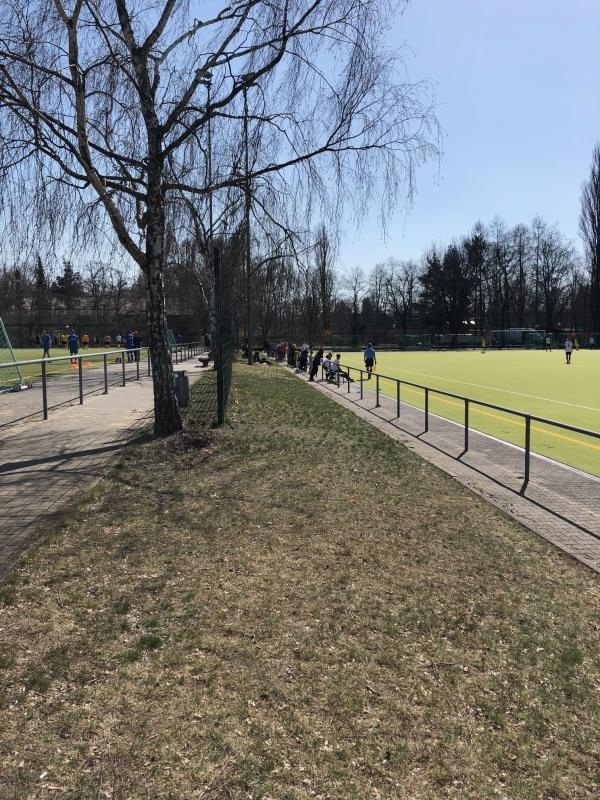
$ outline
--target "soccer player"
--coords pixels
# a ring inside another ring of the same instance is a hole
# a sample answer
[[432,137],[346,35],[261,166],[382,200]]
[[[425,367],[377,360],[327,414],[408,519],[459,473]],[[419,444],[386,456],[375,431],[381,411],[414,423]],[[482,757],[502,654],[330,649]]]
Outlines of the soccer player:
[[43,354],[42,358],[46,358],[46,357],[50,358],[50,350],[52,342],[51,336],[44,330],[41,337],[41,342],[43,350]]
[[371,375],[373,368],[376,363],[376,354],[373,348],[371,343],[369,342],[367,347],[364,352],[364,357],[365,367],[368,374],[368,379],[371,379]]
[[486,353],[487,351],[487,339],[484,337],[482,337],[481,342],[481,353]]
[[552,352],[552,341],[550,336],[546,336],[545,341],[545,351],[548,352]]
[[571,357],[573,349],[573,343],[570,337],[567,337],[565,343],[565,347],[566,365],[570,365],[571,361]]
[[81,340],[83,349],[87,351],[89,344],[89,335],[86,333],[84,333]]
[[78,355],[79,343],[79,338],[77,334],[73,331],[69,334],[67,342],[68,347],[71,357],[71,364],[74,365],[77,363],[77,359],[74,357]]

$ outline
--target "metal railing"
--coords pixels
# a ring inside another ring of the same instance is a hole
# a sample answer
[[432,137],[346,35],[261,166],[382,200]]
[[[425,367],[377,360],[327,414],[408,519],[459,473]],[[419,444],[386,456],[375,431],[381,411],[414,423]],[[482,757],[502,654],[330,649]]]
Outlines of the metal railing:
[[[535,422],[595,439],[600,439],[600,433],[587,429],[487,402],[408,381],[377,373],[371,373],[361,368],[341,364],[342,369],[351,378],[353,373],[359,373],[360,399],[364,400],[364,375],[370,375],[375,378],[375,408],[380,407],[380,380],[387,380],[396,384],[396,419],[401,418],[401,387],[406,386],[423,391],[424,406],[422,410],[424,414],[424,433],[429,432],[430,404],[430,395],[437,395],[462,401],[464,410],[462,423],[456,423],[453,419],[442,417],[455,424],[462,424],[464,433],[463,450],[457,458],[461,459],[469,450],[469,431],[482,432],[470,425],[469,418],[471,406],[476,406],[508,414],[524,420],[524,440],[522,448],[524,452],[524,479],[519,493],[524,494],[530,479],[531,445],[531,423]],[[333,379],[339,389],[342,376],[339,371]],[[350,381],[347,380],[347,389],[350,394]],[[408,403],[413,409],[418,407]],[[322,378],[325,373],[322,367]]]
[[[17,418],[0,423],[1,428],[41,414],[44,421],[48,419],[50,410],[77,401],[82,405],[85,396],[97,393],[108,394],[110,386],[126,386],[128,381],[140,381],[143,371],[148,378],[152,373],[150,353],[150,347],[138,347],[97,352],[86,350],[77,354],[27,360],[22,360],[0,364],[0,384],[2,384],[1,370],[26,367],[39,366],[39,373],[33,376],[25,374],[23,382],[40,381],[41,395],[41,406]],[[69,378],[72,373],[66,372],[51,373],[49,365],[65,363],[76,364],[77,376],[77,392],[52,404],[49,401],[53,382],[61,378]],[[202,342],[177,343],[170,348],[173,364],[175,365],[206,351],[206,346]],[[93,382],[85,380],[84,362],[98,361],[93,370],[95,376],[102,368],[102,378]],[[109,369],[109,358],[116,357],[111,366],[118,365],[113,369]],[[127,374],[128,368],[135,370],[133,375]],[[5,396],[14,396],[13,392],[4,392]]]

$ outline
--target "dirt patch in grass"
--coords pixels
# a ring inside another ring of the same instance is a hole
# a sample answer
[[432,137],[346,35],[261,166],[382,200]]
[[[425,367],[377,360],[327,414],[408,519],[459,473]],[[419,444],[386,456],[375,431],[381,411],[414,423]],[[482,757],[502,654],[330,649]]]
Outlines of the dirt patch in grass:
[[600,598],[597,577],[465,490],[439,471],[282,370],[238,367],[229,425],[213,433],[194,432],[130,449],[113,477],[102,482],[55,536],[31,552],[0,597],[0,798],[9,798],[278,798],[404,798],[414,800],[457,798],[520,800],[597,798],[599,791]]

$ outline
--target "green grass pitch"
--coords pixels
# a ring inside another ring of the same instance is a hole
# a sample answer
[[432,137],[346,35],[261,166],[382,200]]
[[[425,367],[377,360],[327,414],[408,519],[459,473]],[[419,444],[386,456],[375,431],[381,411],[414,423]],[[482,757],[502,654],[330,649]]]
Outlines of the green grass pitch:
[[[579,351],[573,353],[571,365],[566,365],[564,351],[489,350],[485,355],[478,351],[443,352],[380,352],[376,355],[381,392],[395,398],[395,384],[383,377],[397,378],[594,431],[600,431],[600,351]],[[532,421],[531,445],[535,452],[600,477],[600,441]],[[470,427],[515,444],[523,446],[525,425],[522,419],[494,410],[470,406]],[[459,422],[464,420],[464,405],[461,401],[431,394],[429,407],[431,412]],[[422,390],[407,386],[402,388],[402,400],[423,409],[424,399]],[[362,352],[342,353],[342,363],[353,367],[364,367]]]
[[[68,374],[73,371],[69,360],[55,362],[48,362],[46,366],[48,377]],[[103,352],[105,348],[99,347],[95,349],[90,347],[86,350],[80,348],[79,354],[89,357],[84,359],[84,364],[91,364],[93,369],[103,366],[103,360],[96,355]],[[14,353],[16,361],[27,361],[41,358],[43,353],[41,346],[40,348],[14,348]],[[34,381],[41,377],[41,368],[39,364],[29,364],[20,366],[24,381]],[[63,348],[52,348],[50,352],[52,358],[63,357],[69,357],[69,351]],[[90,369],[89,365],[86,369]]]

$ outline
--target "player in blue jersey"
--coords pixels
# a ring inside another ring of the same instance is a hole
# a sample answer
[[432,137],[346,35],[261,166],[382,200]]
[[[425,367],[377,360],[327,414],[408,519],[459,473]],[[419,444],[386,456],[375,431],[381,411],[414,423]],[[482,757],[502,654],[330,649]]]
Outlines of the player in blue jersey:
[[50,335],[44,330],[41,337],[41,343],[43,350],[43,354],[42,358],[46,358],[46,357],[50,358],[50,350],[52,343],[52,339]]
[[376,364],[376,354],[373,348],[371,343],[369,342],[367,347],[364,352],[364,359],[366,370],[368,374],[368,379],[371,379],[371,375],[373,368]]
[[73,330],[69,335],[67,339],[67,343],[68,347],[71,357],[71,364],[76,364],[77,362],[76,355],[77,357],[79,346],[79,337]]

